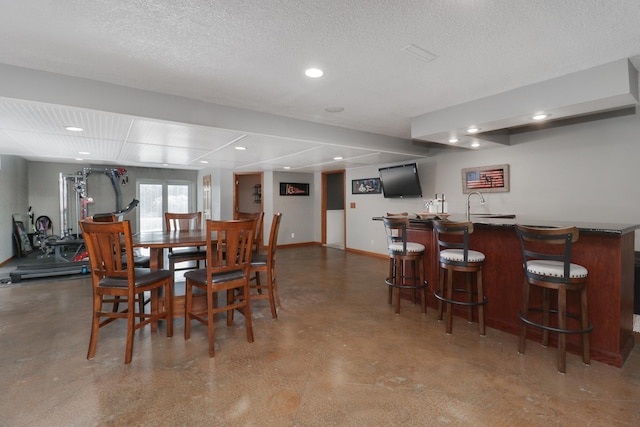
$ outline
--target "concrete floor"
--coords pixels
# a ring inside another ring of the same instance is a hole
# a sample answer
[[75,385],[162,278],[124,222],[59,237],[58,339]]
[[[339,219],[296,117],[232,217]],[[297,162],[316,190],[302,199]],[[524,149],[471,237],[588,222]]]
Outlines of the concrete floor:
[[49,281],[35,280],[0,288],[0,426],[180,425],[305,426],[473,425],[478,426],[585,426],[640,425],[640,342],[621,369],[595,362],[585,367],[578,355],[568,354],[566,376],[556,372],[556,351],[529,341],[526,355],[517,354],[517,337],[488,328],[487,337],[479,337],[476,325],[455,317],[453,335],[446,335],[432,308],[422,315],[418,307],[404,300],[400,316],[387,304],[384,282],[387,261],[330,248],[311,247],[280,250],[278,265],[282,303],[278,320],[271,319],[266,299],[254,302],[254,343],[247,343],[241,315],[236,316],[236,325],[228,329],[222,320],[216,327],[216,358],[208,358],[204,326],[193,324],[191,340],[183,341],[183,320],[175,321],[176,335],[167,340],[164,325],[154,334],[147,327],[137,333],[132,364],[124,366],[125,322],[115,322],[101,330],[95,360],[86,360],[90,321],[91,293],[88,277]]

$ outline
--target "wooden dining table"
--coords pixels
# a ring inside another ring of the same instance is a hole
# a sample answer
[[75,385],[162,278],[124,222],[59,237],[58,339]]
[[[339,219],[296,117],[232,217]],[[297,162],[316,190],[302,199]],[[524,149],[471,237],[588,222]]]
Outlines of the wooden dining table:
[[164,268],[164,249],[180,247],[189,247],[206,246],[207,237],[206,230],[196,230],[192,231],[186,230],[178,230],[174,231],[155,231],[135,233],[132,237],[133,247],[142,248],[149,248],[150,252],[150,269]]
[[[149,268],[154,269],[164,268],[164,250],[169,248],[206,246],[207,239],[206,230],[184,231],[176,230],[178,231],[163,231],[141,232],[132,236],[133,247],[142,248],[149,248],[150,252],[150,257]],[[172,318],[184,318],[185,308],[184,283],[174,284],[173,301],[172,308],[173,314]],[[194,309],[197,310],[206,308],[206,293],[198,292],[194,294],[193,305]]]

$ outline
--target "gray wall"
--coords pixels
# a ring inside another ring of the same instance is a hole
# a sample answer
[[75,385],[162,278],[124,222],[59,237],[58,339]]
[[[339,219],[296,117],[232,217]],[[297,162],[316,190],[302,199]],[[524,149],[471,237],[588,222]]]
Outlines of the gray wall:
[[[510,164],[510,193],[485,193],[486,205],[480,206],[474,197],[473,212],[509,213],[542,219],[640,224],[640,180],[635,173],[640,156],[640,114],[512,135],[510,146],[483,151],[470,151],[441,154],[418,164],[425,198],[432,198],[436,192],[446,194],[450,213],[465,213],[468,196],[462,193],[461,172],[462,168],[502,164]],[[391,211],[422,212],[423,199],[398,200],[384,199],[382,195],[352,195],[348,191],[346,203],[357,202],[356,209],[347,209],[347,248],[386,254],[386,244],[382,224],[369,218]],[[347,170],[348,186],[353,179],[377,176],[377,167]],[[636,233],[636,250],[640,250],[640,233]]]
[[0,201],[1,205],[0,212],[0,264],[13,256],[12,235],[13,228],[12,221],[12,214],[20,214],[26,226],[28,222],[28,210],[29,206],[28,193],[28,178],[27,163],[24,159],[13,156],[4,156],[0,155]]

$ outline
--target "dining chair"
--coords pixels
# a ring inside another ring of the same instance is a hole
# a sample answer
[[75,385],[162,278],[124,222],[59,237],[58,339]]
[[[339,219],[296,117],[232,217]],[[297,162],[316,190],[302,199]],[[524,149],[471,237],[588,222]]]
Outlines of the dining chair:
[[[186,282],[184,339],[189,340],[191,329],[191,321],[194,319],[206,325],[208,332],[209,356],[214,358],[214,316],[219,313],[226,312],[227,316],[227,326],[232,326],[234,310],[238,310],[244,315],[247,338],[248,343],[254,341],[251,317],[249,282],[253,239],[255,228],[255,220],[242,220],[220,221],[206,220],[207,241],[206,246],[206,268],[188,271],[185,275]],[[193,297],[195,289],[205,290],[207,301],[206,309],[198,310],[193,307]],[[226,291],[226,301],[222,306],[218,305],[217,297],[219,292]]]
[[[183,248],[169,248],[168,258],[169,266],[169,270],[173,273],[180,270],[189,270],[194,268],[192,267],[176,268],[176,264],[191,261],[196,261],[196,268],[199,268],[199,262],[206,260],[206,251],[198,247],[187,247]],[[165,227],[167,231],[171,231],[188,230],[192,231],[201,229],[202,221],[202,212],[182,213],[175,213],[165,212]]]
[[[276,213],[273,218],[270,230],[268,246],[266,254],[253,254],[252,257],[250,271],[251,277],[250,282],[256,282],[250,285],[251,295],[251,299],[268,299],[273,319],[277,317],[276,304],[279,308],[281,305],[277,286],[276,263],[277,240],[282,213]],[[260,273],[266,273],[266,284],[261,283]]]
[[252,219],[256,220],[256,228],[254,236],[254,251],[253,256],[260,254],[263,246],[263,224],[264,212],[257,212],[253,213],[245,212],[236,212],[234,219]]
[[[91,335],[87,357],[90,361],[95,355],[99,329],[120,317],[127,320],[127,334],[125,354],[125,364],[129,364],[132,359],[135,330],[150,324],[153,333],[157,330],[159,319],[167,320],[167,337],[173,336],[173,322],[170,304],[160,304],[160,288],[164,293],[164,298],[172,300],[173,276],[169,270],[153,270],[145,268],[127,268],[134,265],[134,260],[130,222],[128,220],[117,222],[95,222],[89,219],[79,222],[89,255],[93,292],[93,306]],[[135,307],[144,297],[144,292],[150,292],[151,312],[145,313],[143,309],[136,312]],[[104,311],[103,305],[114,300],[127,303],[127,308],[122,311]],[[124,252],[126,263],[122,262]]]

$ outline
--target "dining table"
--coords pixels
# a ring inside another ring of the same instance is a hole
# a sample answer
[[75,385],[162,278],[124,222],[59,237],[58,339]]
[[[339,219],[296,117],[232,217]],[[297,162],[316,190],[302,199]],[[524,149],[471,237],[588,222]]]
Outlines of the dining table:
[[[137,233],[132,236],[132,243],[134,248],[149,248],[149,268],[154,269],[161,269],[164,265],[165,249],[169,248],[206,246],[207,240],[206,230],[176,230],[174,231],[155,231],[141,232]],[[184,317],[185,309],[184,283],[174,283],[173,300],[172,308],[173,314],[172,318],[180,318]],[[195,290],[193,304],[194,310],[198,310],[206,308],[206,294]]]
[[133,247],[142,248],[149,248],[150,261],[149,266],[152,269],[164,268],[164,250],[170,248],[206,246],[207,239],[206,230],[177,230],[173,231],[148,231],[136,233],[132,237]]

